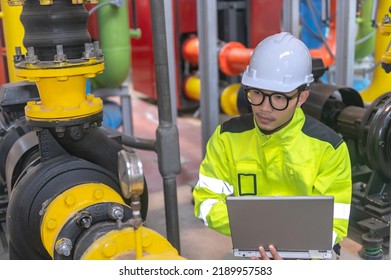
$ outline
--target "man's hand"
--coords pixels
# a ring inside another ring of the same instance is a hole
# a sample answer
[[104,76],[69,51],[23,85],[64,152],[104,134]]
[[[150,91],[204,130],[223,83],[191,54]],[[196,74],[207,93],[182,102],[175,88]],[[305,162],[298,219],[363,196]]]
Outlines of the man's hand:
[[266,253],[265,249],[261,246],[259,247],[259,251],[261,255],[261,257],[252,257],[252,259],[257,260],[257,259],[262,260],[272,260],[270,259],[277,260],[283,260],[278,253],[277,249],[272,245],[269,245],[269,249],[272,256],[272,258],[269,258]]

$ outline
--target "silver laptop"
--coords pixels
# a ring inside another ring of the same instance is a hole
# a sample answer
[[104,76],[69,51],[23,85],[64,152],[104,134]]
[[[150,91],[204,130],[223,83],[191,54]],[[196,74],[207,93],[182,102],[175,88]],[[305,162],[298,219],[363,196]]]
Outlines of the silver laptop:
[[333,210],[334,198],[331,196],[277,196],[269,197],[247,196],[229,196],[226,200],[227,203],[233,249],[234,256],[248,257],[257,256],[261,256],[258,249],[261,244],[265,249],[268,256],[272,257],[268,249],[269,245],[274,245],[277,249],[281,257],[287,259],[328,259],[332,257],[333,215]]

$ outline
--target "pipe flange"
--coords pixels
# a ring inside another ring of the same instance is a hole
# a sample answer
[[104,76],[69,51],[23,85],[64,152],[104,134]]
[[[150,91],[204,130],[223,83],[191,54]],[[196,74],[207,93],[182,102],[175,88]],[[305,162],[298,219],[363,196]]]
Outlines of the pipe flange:
[[[63,227],[55,240],[55,244],[60,243],[62,239],[66,239],[70,240],[72,245],[76,244],[79,238],[84,235],[86,230],[98,224],[116,221],[110,214],[113,207],[120,205],[123,209],[123,215],[121,221],[123,222],[129,220],[132,216],[132,211],[130,207],[126,205],[122,204],[107,202],[103,202],[105,203],[100,203],[89,206],[74,214],[66,223]],[[75,255],[74,245],[71,250],[70,255],[63,254],[63,252],[55,249],[53,253],[54,259],[59,260],[65,260],[78,259],[80,258],[79,254]]]
[[360,155],[365,158],[372,170],[378,171],[380,175],[388,180],[391,180],[391,175],[389,171],[391,168],[391,92],[380,96],[371,104],[363,118],[360,128],[360,136],[358,140],[359,145],[358,146]]

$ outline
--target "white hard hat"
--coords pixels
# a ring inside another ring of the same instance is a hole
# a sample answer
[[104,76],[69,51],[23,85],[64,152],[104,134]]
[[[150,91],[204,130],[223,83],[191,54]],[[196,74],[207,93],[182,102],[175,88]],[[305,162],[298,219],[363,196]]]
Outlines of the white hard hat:
[[273,91],[284,92],[290,92],[302,85],[313,83],[312,66],[312,61],[310,53],[305,44],[288,32],[282,32],[268,37],[258,44],[254,50],[251,57],[250,62],[242,76],[242,84],[245,86]]

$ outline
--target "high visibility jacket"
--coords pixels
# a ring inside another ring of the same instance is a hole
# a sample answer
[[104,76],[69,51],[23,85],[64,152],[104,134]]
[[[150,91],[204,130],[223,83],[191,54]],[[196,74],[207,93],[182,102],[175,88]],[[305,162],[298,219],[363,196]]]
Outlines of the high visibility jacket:
[[347,235],[352,191],[351,170],[351,164],[347,146],[341,137],[330,128],[313,118],[305,115],[301,108],[297,108],[293,117],[289,124],[275,133],[268,135],[263,134],[258,127],[252,113],[233,118],[218,126],[209,140],[206,149],[206,154],[200,166],[199,179],[193,191],[195,206],[194,211],[196,216],[203,221],[206,226],[226,235],[230,235],[229,223],[225,197],[231,195],[239,196],[244,195],[271,196],[320,195],[334,196],[334,209],[333,240],[334,244],[338,243]]

